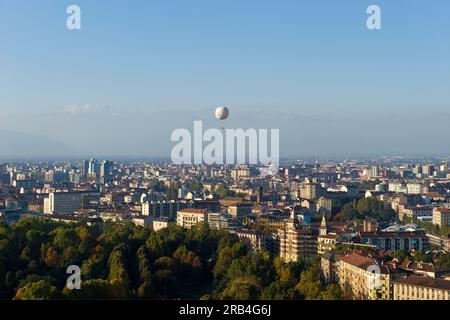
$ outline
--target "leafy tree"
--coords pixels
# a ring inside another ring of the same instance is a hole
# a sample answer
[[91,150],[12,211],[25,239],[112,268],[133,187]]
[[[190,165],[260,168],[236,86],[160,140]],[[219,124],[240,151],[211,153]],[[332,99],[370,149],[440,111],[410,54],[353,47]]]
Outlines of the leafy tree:
[[181,278],[186,278],[190,275],[194,281],[198,281],[203,270],[203,265],[201,259],[192,251],[188,250],[186,246],[182,244],[175,252],[173,256],[177,261],[179,265],[178,270]]
[[173,186],[172,186],[166,190],[165,195],[166,199],[169,200],[176,200],[178,197],[178,193],[179,187]]
[[287,284],[292,287],[293,287],[298,283],[299,277],[301,271],[301,267],[299,263],[289,263],[287,264],[283,262],[281,258],[277,257],[276,259],[275,257],[274,262],[273,262],[276,274],[276,277],[279,282]]
[[125,298],[128,297],[129,291],[129,278],[127,270],[126,263],[125,250],[127,249],[125,245],[118,245],[112,252],[110,256],[108,261],[108,265],[109,273],[108,278],[110,282],[114,289],[115,295],[121,298]]
[[199,182],[194,181],[194,182],[191,183],[188,189],[190,193],[191,192],[201,192],[203,189],[203,185]]
[[109,281],[101,279],[88,279],[90,280],[83,281],[80,290],[71,290],[66,287],[63,290],[63,294],[66,298],[71,299],[87,299],[91,300],[104,299],[113,299],[122,298],[120,293],[116,295],[116,291],[113,285]]
[[234,191],[230,191],[227,187],[221,184],[220,185],[219,184],[215,190],[216,194],[221,198],[232,197],[236,196],[236,194]]
[[398,259],[400,262],[405,260],[409,258],[411,258],[410,257],[407,251],[403,250],[398,250],[392,254],[393,257]]
[[274,281],[276,282],[273,282],[267,287],[262,291],[261,296],[260,298],[264,300],[289,300],[296,299],[300,298],[296,290],[286,282],[278,281]]
[[216,286],[220,288],[221,287],[220,282],[224,279],[227,274],[229,268],[234,260],[239,258],[247,254],[247,249],[244,244],[236,243],[231,247],[227,247],[223,248],[220,252],[216,263],[213,270],[213,273]]
[[53,243],[55,247],[59,248],[64,249],[68,247],[77,247],[81,239],[80,238],[76,231],[72,229],[68,229],[63,227],[60,227],[53,231],[54,236]]
[[422,251],[417,251],[413,253],[413,258],[415,262],[423,262],[427,263],[432,262],[432,258],[431,256],[426,254]]
[[296,289],[300,294],[302,296],[307,300],[318,299],[320,292],[321,294],[322,287],[320,279],[320,271],[318,267],[314,267],[309,270],[304,271],[301,273],[300,280],[296,287]]
[[60,253],[52,246],[49,246],[46,252],[45,258],[45,262],[48,267],[57,267],[61,265],[62,258]]
[[168,256],[172,255],[175,250],[185,241],[186,231],[177,226],[169,226],[168,228],[164,228],[157,232],[152,232],[147,239],[146,244],[149,249],[151,254],[155,256]]
[[318,299],[323,300],[340,300],[347,299],[349,298],[345,298],[344,294],[339,286],[338,286],[334,284],[329,284],[325,289],[325,290],[320,293],[318,297]]
[[444,269],[450,270],[450,254],[443,254],[439,256],[436,262],[436,265],[441,268]]
[[254,300],[259,298],[261,294],[263,288],[260,279],[254,276],[249,275],[245,275],[236,278],[232,280],[228,287],[219,295],[219,299],[246,300]]
[[24,286],[19,288],[14,298],[16,300],[41,300],[56,299],[61,298],[61,294],[59,292],[57,288],[45,280],[41,280],[37,282],[33,282],[29,283]]
[[[205,223],[188,230],[174,226],[155,232],[148,228],[136,226],[130,223],[125,224],[108,222],[101,228],[80,223],[74,224],[57,223],[46,219],[23,219],[13,225],[0,224],[0,298],[11,299],[52,299],[56,298],[83,299],[163,298],[242,299],[337,299],[347,296],[334,286],[325,286],[321,283],[318,258],[286,264],[279,258],[275,258],[268,252],[252,252],[229,233],[210,229]],[[82,282],[81,290],[69,290],[66,286],[66,269],[69,264],[81,265]],[[362,204],[359,209],[366,210],[364,206],[377,209],[375,204]],[[448,265],[448,258],[440,257],[438,263]],[[358,202],[347,204],[358,212]]]
[[161,298],[174,298],[179,291],[180,282],[177,279],[176,275],[172,270],[168,269],[160,269],[155,272],[155,287],[158,288],[158,296]]
[[137,296],[141,298],[150,298],[154,297],[155,290],[152,277],[151,270],[151,263],[149,259],[148,249],[144,246],[141,246],[136,254],[137,267],[137,271],[138,275],[137,279],[139,286],[137,290]]
[[396,212],[390,208],[386,208],[384,203],[376,198],[369,197],[367,198],[363,198],[357,201],[356,200],[351,203],[345,204],[340,215],[347,220],[352,220],[356,219],[360,220],[369,217],[379,220],[386,221],[390,221],[394,219]]

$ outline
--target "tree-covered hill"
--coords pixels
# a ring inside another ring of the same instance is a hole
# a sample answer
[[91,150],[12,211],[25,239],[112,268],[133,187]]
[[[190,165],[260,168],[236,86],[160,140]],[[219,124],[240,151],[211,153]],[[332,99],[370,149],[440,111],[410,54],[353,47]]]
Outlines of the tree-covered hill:
[[[318,260],[285,264],[267,252],[252,253],[243,244],[238,242],[228,233],[209,229],[207,225],[200,225],[190,230],[175,227],[171,227],[155,232],[148,228],[127,224],[105,223],[103,227],[80,224],[64,224],[45,219],[26,218],[13,225],[0,224],[0,299],[199,299],[336,299],[341,297],[340,290],[334,286],[324,287],[321,282]],[[81,268],[81,289],[70,290],[66,287],[67,267],[74,264]]]

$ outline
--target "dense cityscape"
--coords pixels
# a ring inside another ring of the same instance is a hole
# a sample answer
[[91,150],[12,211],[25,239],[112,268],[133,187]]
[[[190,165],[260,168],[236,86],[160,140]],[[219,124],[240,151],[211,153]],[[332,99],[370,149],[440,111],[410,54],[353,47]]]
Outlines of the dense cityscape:
[[24,314],[95,319],[126,318],[137,315],[173,319],[238,319],[297,318],[312,312],[322,317],[385,316],[398,312],[401,318],[442,309],[445,317],[450,299],[450,85],[450,1],[330,0],[126,1],[16,1],[0,0],[0,317]]
[[[13,161],[0,163],[0,298],[11,299],[117,298],[122,299],[267,299],[450,300],[450,170],[447,158],[384,157],[375,159],[310,159],[283,161],[277,173],[269,172],[265,166],[229,165],[178,165],[140,160]],[[81,268],[81,288],[72,291],[66,287],[67,269],[71,264]]]

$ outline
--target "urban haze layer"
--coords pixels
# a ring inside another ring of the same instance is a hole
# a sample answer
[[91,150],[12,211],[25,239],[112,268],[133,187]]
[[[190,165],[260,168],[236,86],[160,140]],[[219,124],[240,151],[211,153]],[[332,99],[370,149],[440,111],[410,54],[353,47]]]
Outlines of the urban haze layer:
[[320,158],[282,161],[277,174],[260,165],[176,165],[163,161],[94,159],[70,161],[26,161],[4,162],[0,164],[0,298],[5,299],[265,299],[450,300],[450,169],[446,157],[381,157],[370,159]]

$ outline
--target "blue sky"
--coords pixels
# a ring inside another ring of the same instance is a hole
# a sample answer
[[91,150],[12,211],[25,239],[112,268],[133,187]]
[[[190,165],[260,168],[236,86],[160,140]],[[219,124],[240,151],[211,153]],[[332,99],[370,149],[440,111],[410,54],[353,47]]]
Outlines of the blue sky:
[[[133,1],[74,0],[0,1],[0,130],[5,130],[5,138],[17,133],[25,137],[16,143],[4,138],[0,144],[0,155],[27,155],[41,152],[70,155],[88,154],[166,156],[171,148],[170,131],[178,127],[191,127],[194,119],[203,119],[215,125],[212,118],[215,105],[228,105],[231,111],[229,127],[281,127],[282,154],[286,156],[308,154],[450,153],[449,146],[441,141],[450,138],[450,1],[403,0],[389,1],[341,0],[290,1],[242,0],[214,1],[195,0]],[[82,28],[79,32],[66,30],[66,7],[72,4],[81,6]],[[369,31],[366,26],[366,8],[372,4],[380,5],[382,14],[382,30]],[[43,143],[33,149],[26,141],[30,135]],[[150,147],[142,147],[144,140]]]

